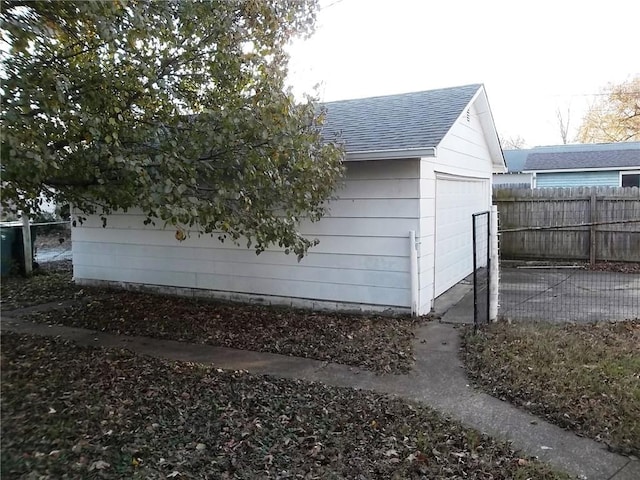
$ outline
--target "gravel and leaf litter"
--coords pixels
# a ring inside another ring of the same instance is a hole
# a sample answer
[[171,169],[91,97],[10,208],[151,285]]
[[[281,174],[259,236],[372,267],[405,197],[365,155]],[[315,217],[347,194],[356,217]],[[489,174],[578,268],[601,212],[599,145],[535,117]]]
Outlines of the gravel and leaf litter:
[[72,300],[82,294],[83,289],[73,283],[72,276],[72,265],[70,260],[44,263],[35,270],[33,276],[26,278],[22,276],[13,276],[2,279],[0,290],[1,296],[1,307],[4,311],[57,301]]
[[2,335],[2,379],[1,478],[125,478],[164,479],[168,478],[241,479],[439,479],[450,478],[493,479],[560,479],[569,478],[501,443],[447,419],[424,406],[381,395],[346,388],[225,371],[196,364],[168,362],[119,350],[81,347],[64,340],[6,333]]
[[461,353],[469,376],[483,389],[496,397],[510,401],[560,426],[605,443],[611,450],[640,457],[640,318],[616,323],[604,322],[588,324],[509,323],[503,322],[493,324],[474,335],[470,329],[464,333]]
[[635,274],[640,273],[640,262],[606,262],[602,261],[604,262],[599,262],[594,265],[588,265],[587,268],[593,271],[602,271],[609,272],[626,273]]
[[105,295],[96,296],[89,301],[67,309],[29,315],[32,321],[92,329],[118,334],[143,336],[303,357],[345,364],[383,373],[407,373],[414,363],[412,344],[417,326],[426,319],[407,316],[371,315],[316,311],[205,300],[201,299],[127,291],[112,291]]

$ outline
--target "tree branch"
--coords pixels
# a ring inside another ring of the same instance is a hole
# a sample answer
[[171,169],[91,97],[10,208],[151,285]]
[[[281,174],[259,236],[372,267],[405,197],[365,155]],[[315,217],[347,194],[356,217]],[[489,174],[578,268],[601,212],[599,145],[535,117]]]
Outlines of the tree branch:
[[55,187],[87,187],[100,185],[96,178],[90,179],[81,179],[59,178],[50,178],[44,180],[43,183],[48,186]]

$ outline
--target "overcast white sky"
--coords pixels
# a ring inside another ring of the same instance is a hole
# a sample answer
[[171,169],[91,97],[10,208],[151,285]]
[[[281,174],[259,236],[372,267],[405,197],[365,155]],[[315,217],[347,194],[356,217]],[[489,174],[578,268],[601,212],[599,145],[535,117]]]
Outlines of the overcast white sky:
[[290,81],[296,93],[312,92],[315,84],[321,83],[318,93],[321,101],[328,101],[424,90],[475,83],[484,83],[499,134],[503,137],[524,137],[527,147],[562,143],[555,110],[570,108],[570,137],[574,135],[587,106],[608,82],[618,83],[640,73],[640,0],[521,0],[321,0],[322,9],[318,18],[316,33],[310,40],[296,42],[291,48]]

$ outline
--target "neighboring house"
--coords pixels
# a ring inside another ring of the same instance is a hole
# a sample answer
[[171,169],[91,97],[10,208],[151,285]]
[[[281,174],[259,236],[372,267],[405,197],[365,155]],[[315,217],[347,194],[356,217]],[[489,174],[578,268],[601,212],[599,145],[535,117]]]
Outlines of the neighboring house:
[[504,173],[495,173],[493,176],[493,186],[501,188],[531,188],[533,176],[531,173],[524,173],[523,170],[528,155],[531,150],[525,149],[516,149],[512,150],[504,150],[503,152],[508,171]]
[[144,215],[131,213],[110,216],[106,229],[95,216],[73,229],[74,278],[79,283],[155,287],[168,292],[316,308],[406,311],[424,315],[432,309],[434,299],[472,272],[472,247],[471,214],[491,208],[491,174],[506,169],[484,87],[480,84],[438,90],[327,103],[326,134],[341,131],[346,147],[346,174],[339,198],[330,204],[330,214],[316,223],[303,223],[300,231],[321,241],[301,262],[274,247],[257,256],[254,251],[206,236],[192,235],[180,243],[174,237],[175,230],[143,225]]
[[582,144],[540,147],[529,153],[523,171],[533,175],[533,188],[554,187],[602,186],[626,187],[640,186],[640,142],[626,142],[624,143],[592,144]]
[[536,147],[532,149],[506,150],[504,154],[509,174],[494,174],[494,186],[507,187],[518,187],[529,183],[532,188],[557,187],[601,186],[625,187],[630,186],[640,186],[640,142],[626,142],[622,143],[592,144],[577,144]]
[[[603,143],[560,145],[519,150],[505,150],[504,154],[509,172],[515,172],[519,175],[529,175],[532,188],[557,187],[640,187],[640,142],[624,142],[622,143]],[[494,185],[509,186],[506,179],[511,178],[513,174],[494,175]]]

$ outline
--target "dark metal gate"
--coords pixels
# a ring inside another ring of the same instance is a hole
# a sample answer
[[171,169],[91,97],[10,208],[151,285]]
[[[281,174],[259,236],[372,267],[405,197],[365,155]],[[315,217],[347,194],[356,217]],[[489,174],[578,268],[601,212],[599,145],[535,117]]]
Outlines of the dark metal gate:
[[489,321],[489,298],[490,268],[490,211],[477,213],[472,215],[473,247],[473,276],[474,298],[474,331],[482,324],[487,324]]

